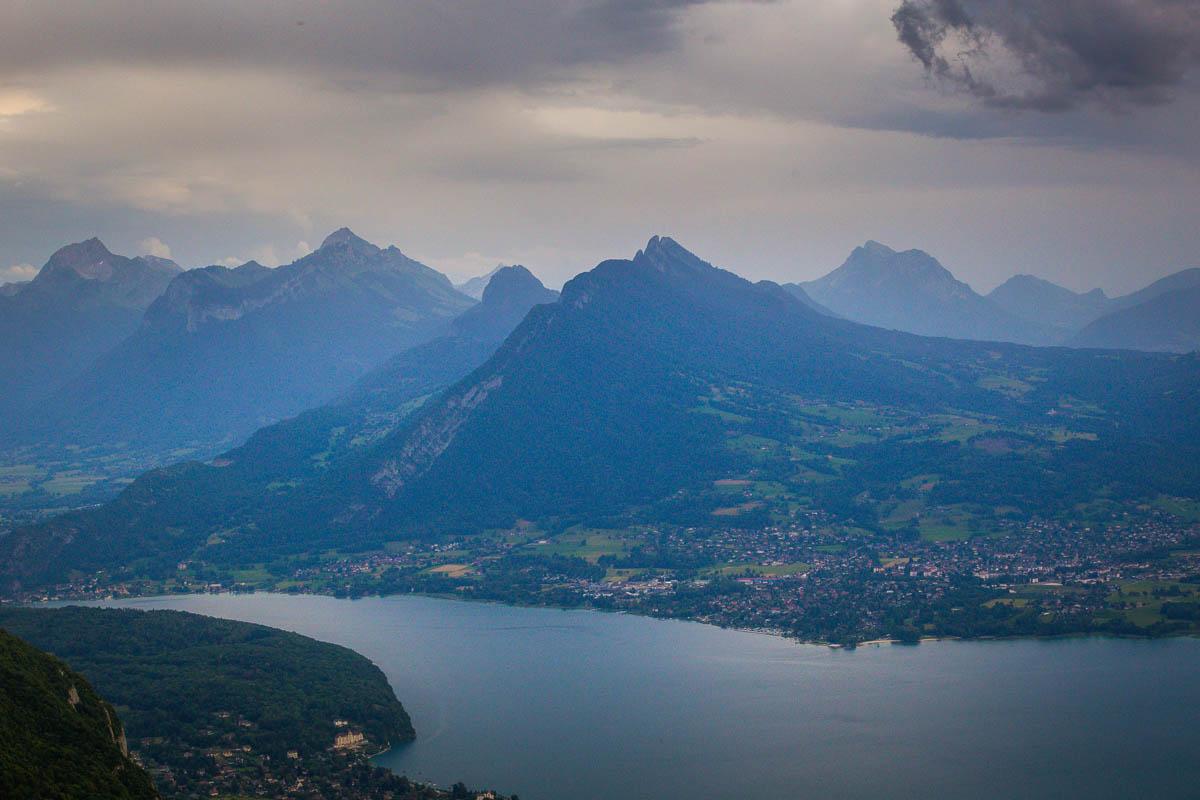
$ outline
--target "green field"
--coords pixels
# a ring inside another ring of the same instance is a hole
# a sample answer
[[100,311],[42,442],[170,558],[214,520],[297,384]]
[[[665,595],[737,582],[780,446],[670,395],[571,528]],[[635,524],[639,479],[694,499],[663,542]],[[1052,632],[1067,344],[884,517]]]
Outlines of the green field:
[[1165,496],[1161,496],[1152,504],[1157,508],[1171,514],[1187,522],[1200,522],[1200,501]]
[[524,549],[539,555],[555,555],[581,558],[595,564],[602,556],[622,557],[628,555],[634,543],[624,531],[582,528],[575,527],[558,536],[529,544]]

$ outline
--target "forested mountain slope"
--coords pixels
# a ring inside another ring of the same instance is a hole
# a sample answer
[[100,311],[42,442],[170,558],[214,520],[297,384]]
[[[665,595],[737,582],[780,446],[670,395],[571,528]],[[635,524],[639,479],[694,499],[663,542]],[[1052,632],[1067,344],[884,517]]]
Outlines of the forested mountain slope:
[[59,659],[42,652],[9,632],[4,620],[0,618],[0,796],[10,800],[42,800],[49,797],[64,800],[152,800],[159,797],[148,775],[129,758],[124,730],[115,710],[93,689],[89,682]]
[[[189,464],[145,475],[110,505],[20,530],[0,542],[9,588],[63,578],[70,569],[167,572],[182,558],[240,564],[333,547],[344,550],[378,547],[389,540],[504,528],[521,519],[552,527],[585,520],[683,520],[710,515],[713,481],[753,476],[812,506],[868,528],[885,524],[884,509],[915,483],[932,486],[930,502],[970,505],[974,513],[1064,514],[1090,503],[1196,495],[1200,480],[1200,365],[1196,357],[1094,352],[924,338],[820,315],[775,284],[754,284],[700,260],[670,239],[656,237],[632,259],[607,261],[568,283],[557,303],[536,306],[486,363],[391,428],[308,477],[277,470],[267,493],[260,488],[274,468],[260,460],[254,483],[232,468]],[[838,439],[829,414],[877,420],[851,440]]]

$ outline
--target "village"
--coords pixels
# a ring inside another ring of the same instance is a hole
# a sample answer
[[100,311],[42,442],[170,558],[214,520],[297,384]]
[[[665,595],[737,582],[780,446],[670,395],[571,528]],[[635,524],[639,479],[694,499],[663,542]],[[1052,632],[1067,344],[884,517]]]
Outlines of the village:
[[465,537],[429,543],[414,541],[391,551],[333,558],[283,573],[216,570],[209,565],[184,563],[170,582],[112,582],[93,576],[28,599],[98,598],[162,592],[287,591],[354,596],[416,592],[529,604],[594,607],[774,632],[806,640],[848,644],[888,637],[1036,635],[1110,629],[1114,632],[1155,635],[1172,628],[1160,613],[1165,594],[1190,599],[1200,584],[1200,526],[1162,513],[1126,515],[1099,526],[1039,520],[1007,525],[993,534],[933,540],[913,535],[886,535],[840,525],[821,512],[804,512],[785,523],[752,530],[733,527],[662,527],[566,534],[554,537],[527,530],[507,535]]

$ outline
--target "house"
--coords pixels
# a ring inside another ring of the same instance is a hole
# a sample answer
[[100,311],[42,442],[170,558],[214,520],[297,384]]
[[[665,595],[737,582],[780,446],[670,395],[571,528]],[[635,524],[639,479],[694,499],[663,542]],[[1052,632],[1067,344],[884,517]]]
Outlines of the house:
[[360,746],[365,743],[365,737],[363,733],[351,730],[346,731],[335,735],[334,749],[352,749]]

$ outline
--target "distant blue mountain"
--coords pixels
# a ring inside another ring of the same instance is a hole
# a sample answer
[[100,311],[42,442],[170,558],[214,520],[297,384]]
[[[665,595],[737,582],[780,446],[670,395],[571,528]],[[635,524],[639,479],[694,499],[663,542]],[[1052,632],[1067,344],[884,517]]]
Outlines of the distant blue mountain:
[[55,391],[85,371],[94,361],[136,330],[146,309],[181,271],[173,261],[149,256],[130,258],[113,254],[96,238],[58,249],[31,282],[6,285],[0,293],[0,438],[23,423],[23,417]]
[[1066,338],[1113,308],[1113,302],[1100,288],[1084,293],[1079,293],[1032,275],[1016,275],[990,292],[986,297],[1008,313],[1034,324],[1051,326],[1060,337]]
[[1069,346],[1178,352],[1188,352],[1200,348],[1200,306],[1196,301],[1196,290],[1200,288],[1200,268],[1191,268],[1166,276],[1135,292],[1110,299],[1099,288],[1086,293],[1076,293],[1047,281],[1028,275],[1015,276],[987,296],[1006,310],[1033,323],[1048,323],[1057,330],[1057,341]]
[[1200,286],[1184,289],[1173,289],[1157,294],[1138,304],[1121,308],[1096,320],[1085,327],[1068,342],[1073,346],[1187,353],[1200,350]]
[[261,426],[331,400],[388,357],[443,333],[451,320],[475,302],[457,291],[444,275],[403,255],[396,247],[378,248],[343,228],[330,235],[315,252],[287,266],[269,270],[253,262],[234,269],[211,267],[178,274],[147,310],[137,330],[53,396],[30,421],[25,438],[39,443],[68,442],[83,446],[119,443],[167,458],[178,450],[204,455],[231,446]]
[[925,335],[964,339],[1006,341],[1036,344],[1046,342],[1051,336],[1048,326],[1019,318],[958,280],[933,257],[920,250],[896,251],[875,241],[870,241],[854,250],[842,265],[821,279],[798,284],[816,303],[847,319],[875,326]]
[[[913,476],[936,474],[946,502],[1015,507],[1050,519],[1101,497],[1193,496],[1200,481],[1200,369],[1196,357],[1089,351],[923,337],[837,319],[815,311],[775,283],[753,283],[706,263],[671,239],[655,237],[631,259],[608,260],[568,282],[557,301],[535,305],[501,344],[475,342],[464,314],[459,333],[428,342],[392,360],[341,402],[259,431],[247,444],[207,464],[192,462],[146,473],[106,506],[65,515],[0,537],[0,583],[12,590],[61,579],[69,570],[169,575],[181,557],[226,564],[264,563],[295,553],[376,548],[396,538],[484,533],[526,520],[548,530],[581,522],[603,527],[712,519],[703,500],[717,478],[746,474],[792,486],[825,512],[875,526],[868,494],[894,492]],[[816,412],[834,406],[881,420],[878,440],[848,445],[844,467],[827,463],[835,420]],[[947,420],[969,417],[1004,431],[1016,445],[997,450],[936,435]],[[521,274],[512,274],[531,290],[523,305],[549,296]],[[802,468],[821,471],[822,481],[809,482]],[[495,276],[480,308],[494,303]],[[1062,430],[1082,432],[1064,444]]]

